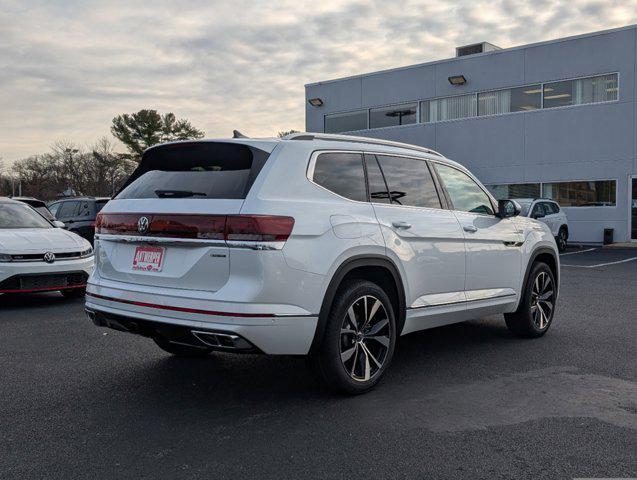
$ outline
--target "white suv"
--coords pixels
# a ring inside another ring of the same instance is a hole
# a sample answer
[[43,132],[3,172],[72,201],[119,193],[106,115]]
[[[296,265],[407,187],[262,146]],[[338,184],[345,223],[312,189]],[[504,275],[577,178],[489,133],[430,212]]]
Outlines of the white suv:
[[560,207],[558,203],[552,200],[544,199],[521,198],[519,199],[512,199],[521,205],[521,211],[520,215],[540,220],[548,226],[556,240],[559,252],[566,251],[569,233],[567,217],[565,213]]
[[558,295],[559,259],[554,238],[544,223],[518,216],[520,206],[508,199],[499,202],[462,166],[433,151],[409,145],[366,138],[317,134],[294,134],[281,139],[235,139],[171,143],[150,148],[120,193],[104,207],[96,222],[96,268],[87,287],[86,311],[95,324],[150,337],[163,349],[175,355],[200,356],[215,350],[275,354],[309,355],[310,364],[328,385],[349,393],[361,393],[375,386],[389,365],[399,335],[492,314],[505,313],[506,324],[515,334],[538,338],[550,328]]

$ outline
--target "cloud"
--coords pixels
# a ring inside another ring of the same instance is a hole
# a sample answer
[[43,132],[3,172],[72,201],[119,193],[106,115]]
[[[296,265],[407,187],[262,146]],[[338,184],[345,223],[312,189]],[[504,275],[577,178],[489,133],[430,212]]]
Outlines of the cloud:
[[211,137],[227,136],[236,128],[250,135],[269,136],[280,130],[304,129],[304,83],[454,56],[454,46],[484,40],[506,47],[624,25],[637,22],[637,0],[569,0],[466,0],[452,2],[428,0],[383,1],[285,0],[274,2],[238,0],[234,1],[185,0],[163,1],[0,0],[0,156],[9,161],[47,150],[60,137],[84,144],[109,133],[110,120],[116,115],[149,107],[188,118]]

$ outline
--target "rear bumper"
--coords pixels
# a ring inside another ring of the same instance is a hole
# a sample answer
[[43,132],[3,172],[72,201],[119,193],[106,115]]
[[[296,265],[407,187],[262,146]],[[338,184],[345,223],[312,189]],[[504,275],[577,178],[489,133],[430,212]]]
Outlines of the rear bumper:
[[[278,306],[259,305],[257,312],[254,305],[226,304],[219,302],[179,298],[102,287],[89,283],[87,290],[86,303],[87,314],[95,324],[147,336],[160,335],[177,342],[201,346],[202,335],[192,332],[203,332],[204,343],[219,350],[258,351],[268,354],[302,355],[308,353],[315,333],[318,318],[314,315],[295,315],[275,313]],[[246,341],[250,348],[223,348],[224,341],[237,341],[239,345],[246,346],[241,340]],[[239,337],[227,339],[226,335]],[[215,333],[221,334],[218,338],[213,337]],[[220,345],[214,345],[217,340]]]

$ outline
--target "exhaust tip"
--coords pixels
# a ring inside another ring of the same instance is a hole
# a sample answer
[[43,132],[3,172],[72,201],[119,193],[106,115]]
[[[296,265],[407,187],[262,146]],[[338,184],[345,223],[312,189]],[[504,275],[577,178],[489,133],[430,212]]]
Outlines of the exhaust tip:
[[195,338],[204,344],[211,347],[233,350],[250,350],[254,348],[249,342],[238,335],[232,334],[198,331],[192,330],[191,332]]

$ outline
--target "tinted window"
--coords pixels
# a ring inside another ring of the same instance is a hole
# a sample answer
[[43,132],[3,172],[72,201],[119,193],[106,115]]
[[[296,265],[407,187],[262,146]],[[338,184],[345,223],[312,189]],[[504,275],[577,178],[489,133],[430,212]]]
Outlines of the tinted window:
[[22,204],[0,203],[0,229],[33,228],[51,228],[51,225],[39,214],[29,206]]
[[148,150],[144,155],[139,165],[116,198],[122,199],[143,198],[174,198],[243,199],[269,155],[264,151],[240,144],[212,142],[170,144]]
[[527,183],[525,184],[502,184],[488,185],[487,187],[497,200],[503,199],[536,198],[541,197],[541,190],[540,183]]
[[79,204],[79,202],[73,201],[66,202],[62,202],[61,206],[57,213],[56,218],[71,218],[77,216],[77,212]]
[[78,216],[83,217],[87,217],[91,216],[91,211],[90,204],[87,202],[81,202],[80,204]]
[[367,110],[360,110],[358,111],[327,115],[324,118],[324,133],[336,133],[359,130],[367,129]]
[[539,215],[546,215],[545,211],[541,203],[536,203],[533,208],[531,212],[531,217],[533,217]]
[[109,200],[99,200],[95,202],[95,207],[96,213],[99,213],[104,206],[105,206],[108,201]]
[[376,158],[374,155],[366,155],[365,157],[366,163],[370,198],[373,203],[391,203],[385,181],[383,177]]
[[554,200],[562,206],[567,207],[581,207],[612,206],[616,205],[616,180],[603,180],[601,181],[581,181],[571,182],[549,183],[543,184],[543,195],[548,198]]
[[423,207],[438,208],[442,208],[437,194],[433,180],[426,161],[411,158],[379,155],[377,157],[389,189],[392,202],[399,205]]
[[544,85],[544,108],[594,103],[617,100],[618,96],[618,79],[617,74],[609,74],[611,75],[598,76],[558,82],[548,83]]
[[522,111],[528,111],[541,108],[541,85],[528,85],[530,86],[479,93],[478,96],[478,115],[491,115]]
[[370,110],[370,124],[369,128],[378,128],[392,126],[396,126],[416,123],[417,104],[413,103],[373,109]]
[[366,201],[366,197],[365,180],[362,161],[362,155],[355,153],[323,153],[317,157],[314,169],[313,180],[314,182],[339,195],[346,198],[359,201]]
[[436,167],[440,175],[451,198],[454,209],[467,212],[487,214],[494,214],[493,209],[488,195],[479,187],[477,183],[464,173],[457,169],[437,163]]
[[57,203],[50,205],[49,210],[53,216],[56,216],[57,212],[61,205],[61,203]]

